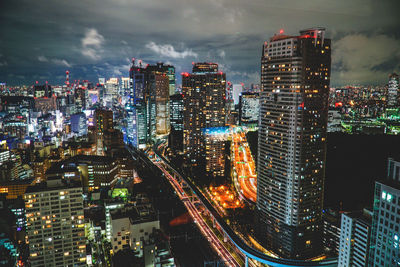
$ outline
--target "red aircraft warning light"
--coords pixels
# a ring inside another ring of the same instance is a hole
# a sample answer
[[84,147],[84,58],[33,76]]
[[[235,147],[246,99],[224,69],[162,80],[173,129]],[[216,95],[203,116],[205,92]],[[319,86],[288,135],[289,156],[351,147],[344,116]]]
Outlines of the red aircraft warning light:
[[280,29],[279,34],[283,34],[284,32],[284,30],[282,29]]

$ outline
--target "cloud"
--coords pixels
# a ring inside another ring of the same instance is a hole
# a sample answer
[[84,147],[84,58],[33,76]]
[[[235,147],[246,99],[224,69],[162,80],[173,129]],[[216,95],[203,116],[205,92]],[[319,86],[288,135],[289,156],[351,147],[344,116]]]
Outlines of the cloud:
[[81,40],[82,47],[81,54],[93,60],[98,60],[102,57],[100,55],[102,52],[102,46],[104,43],[104,37],[100,34],[98,32],[95,28],[91,28],[86,30],[85,35]]
[[38,61],[43,62],[48,62],[48,59],[44,56],[38,56]]
[[194,52],[190,49],[186,49],[182,52],[180,52],[176,51],[174,47],[172,45],[168,44],[163,45],[159,45],[154,42],[150,42],[146,44],[146,48],[147,48],[160,55],[166,57],[178,59],[179,58],[194,57],[198,58],[198,54]]
[[52,59],[52,62],[57,65],[68,67],[69,67],[73,66],[64,59]]
[[333,71],[333,79],[336,83],[345,84],[367,83],[371,84],[386,83],[388,74],[399,68],[400,56],[400,40],[390,36],[382,34],[367,35],[363,34],[350,34],[338,40],[333,43],[332,67]]

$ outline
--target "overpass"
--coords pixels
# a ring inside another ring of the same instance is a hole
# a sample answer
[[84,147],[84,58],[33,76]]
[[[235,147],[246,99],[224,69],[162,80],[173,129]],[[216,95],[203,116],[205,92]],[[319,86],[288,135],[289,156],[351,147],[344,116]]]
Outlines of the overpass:
[[[161,166],[158,164],[161,164],[168,168],[169,173],[173,172],[170,178],[176,180],[172,183],[178,183],[182,185],[182,187],[188,187],[195,197],[187,196],[182,201],[200,202],[205,208],[214,220],[214,222],[218,224],[222,230],[225,238],[230,240],[233,245],[245,256],[245,266],[248,267],[248,259],[252,259],[256,261],[267,265],[273,267],[296,266],[300,267],[303,266],[310,266],[317,267],[324,266],[329,267],[338,266],[337,258],[320,260],[321,261],[310,261],[276,258],[268,255],[250,246],[240,237],[232,229],[219,214],[212,204],[208,201],[202,193],[192,181],[182,173],[174,167],[170,165],[169,161],[157,151],[154,151],[157,162],[152,163],[162,170]],[[178,191],[177,193],[181,195],[185,194],[182,189],[173,185]],[[150,161],[149,158],[146,159]]]

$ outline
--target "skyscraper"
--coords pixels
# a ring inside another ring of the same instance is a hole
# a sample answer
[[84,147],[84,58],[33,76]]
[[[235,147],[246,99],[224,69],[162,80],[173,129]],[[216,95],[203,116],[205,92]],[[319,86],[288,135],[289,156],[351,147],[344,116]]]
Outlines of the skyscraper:
[[169,93],[171,88],[175,88],[175,70],[173,66],[165,65],[158,63],[155,65],[147,65],[145,68],[140,61],[138,67],[135,63],[134,59],[130,71],[130,88],[126,103],[127,119],[126,136],[129,143],[138,148],[144,148],[147,144],[155,141],[158,137],[167,136],[170,130],[169,111]]
[[224,175],[224,166],[225,164],[223,151],[224,147],[224,142],[205,133],[212,128],[225,126],[225,101],[226,79],[225,73],[218,71],[218,65],[214,63],[195,63],[193,66],[193,73],[182,73],[182,91],[184,98],[184,110],[183,114],[184,120],[183,124],[184,128],[184,152],[188,160],[195,165],[205,159],[206,167],[206,171],[211,173],[215,176],[220,175]]
[[398,106],[399,100],[399,76],[395,73],[394,73],[389,76],[388,88],[387,99],[387,106],[392,108]]
[[327,120],[331,57],[330,39],[324,38],[325,28],[313,28],[301,31],[299,36],[289,36],[282,33],[274,36],[263,47],[261,70],[261,89],[258,152],[258,174],[257,203],[260,237],[265,241],[267,246],[284,257],[303,259],[317,255],[321,250],[321,223],[325,169]]
[[400,161],[389,157],[388,164],[388,169],[387,178],[385,181],[375,182],[375,186],[373,208],[373,215],[371,237],[371,244],[369,254],[369,266],[399,266],[400,262]]
[[170,119],[171,129],[169,137],[169,147],[174,151],[178,151],[182,152],[183,150],[183,99],[183,95],[179,93],[170,96]]
[[254,125],[256,126],[258,125],[259,115],[259,93],[246,92],[242,92],[239,96],[239,124],[243,126],[250,126]]
[[95,120],[96,138],[97,155],[104,155],[104,139],[105,133],[113,129],[113,112],[110,110],[100,109],[96,109],[94,115]]
[[137,67],[135,63],[135,59],[133,59],[129,74],[129,95],[127,96],[128,100],[126,106],[127,113],[127,117],[126,138],[129,143],[136,147],[141,148],[145,147],[147,140],[147,118],[145,93],[146,85],[145,79],[144,68],[142,68],[141,63]]
[[183,131],[183,108],[184,110],[183,103],[183,95],[179,93],[175,94],[170,97],[170,120],[171,128],[173,128],[176,130]]

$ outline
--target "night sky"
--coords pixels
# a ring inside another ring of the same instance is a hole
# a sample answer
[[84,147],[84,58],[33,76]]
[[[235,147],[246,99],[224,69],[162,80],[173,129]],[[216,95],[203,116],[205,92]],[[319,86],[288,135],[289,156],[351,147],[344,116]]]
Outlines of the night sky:
[[66,69],[70,70],[72,79],[88,79],[94,81],[99,77],[114,77],[127,76],[131,57],[142,59],[146,64],[161,61],[175,65],[178,73],[191,70],[191,62],[196,61],[211,61],[219,63],[221,69],[227,73],[227,79],[234,82],[258,83],[260,78],[260,56],[263,42],[282,29],[288,34],[298,35],[299,30],[315,26],[327,27],[327,36],[333,40],[332,86],[351,84],[386,84],[390,73],[400,71],[400,0],[304,0],[300,1],[290,0],[158,0],[64,0],[0,0],[0,81],[13,85],[31,84],[36,80],[43,84],[47,79],[50,83],[63,83]]

